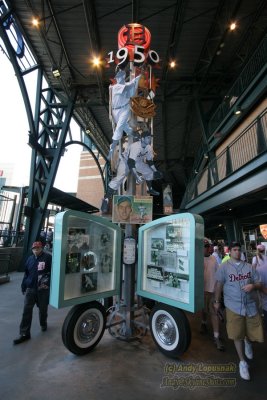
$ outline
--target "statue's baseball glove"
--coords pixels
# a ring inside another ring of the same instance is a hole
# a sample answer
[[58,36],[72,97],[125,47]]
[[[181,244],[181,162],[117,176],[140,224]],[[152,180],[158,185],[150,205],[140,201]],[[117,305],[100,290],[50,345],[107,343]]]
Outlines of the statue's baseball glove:
[[153,101],[143,97],[139,96],[135,96],[131,98],[131,109],[135,115],[136,115],[142,118],[151,118],[155,116],[156,112],[155,113],[156,106],[153,102]]

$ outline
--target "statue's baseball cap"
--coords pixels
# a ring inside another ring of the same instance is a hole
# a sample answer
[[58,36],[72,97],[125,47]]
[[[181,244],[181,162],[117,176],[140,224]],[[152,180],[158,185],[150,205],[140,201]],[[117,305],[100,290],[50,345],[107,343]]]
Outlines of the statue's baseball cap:
[[126,76],[126,72],[125,71],[120,69],[116,74],[115,77],[115,79],[120,79],[124,78],[124,80]]
[[153,136],[149,130],[145,131],[144,130],[141,134],[141,138],[150,137],[148,136],[152,137]]

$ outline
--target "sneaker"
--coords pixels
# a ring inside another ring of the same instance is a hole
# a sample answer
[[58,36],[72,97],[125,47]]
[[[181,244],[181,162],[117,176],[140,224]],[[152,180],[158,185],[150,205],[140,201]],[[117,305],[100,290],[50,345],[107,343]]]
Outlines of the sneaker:
[[205,323],[201,323],[200,329],[200,333],[203,334],[207,334],[208,332],[207,324]]
[[152,188],[151,188],[146,192],[154,196],[157,196],[161,194]]
[[21,335],[17,338],[13,340],[13,344],[16,345],[28,340],[32,338],[31,337],[29,333],[28,335]]
[[222,351],[226,350],[225,349],[224,346],[221,341],[220,338],[214,338],[214,343],[217,349],[217,350]]
[[240,361],[239,366],[239,372],[242,379],[246,380],[250,380],[250,375],[248,369],[248,365],[246,361]]
[[246,339],[244,340],[245,348],[245,354],[247,358],[247,359],[252,360],[253,358],[253,353],[252,344],[248,341]]

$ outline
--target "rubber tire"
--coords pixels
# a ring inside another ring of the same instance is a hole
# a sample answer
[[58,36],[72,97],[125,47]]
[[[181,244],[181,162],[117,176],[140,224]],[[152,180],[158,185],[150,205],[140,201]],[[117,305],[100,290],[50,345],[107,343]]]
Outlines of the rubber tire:
[[[99,342],[103,336],[106,325],[106,311],[103,305],[96,301],[80,305],[76,305],[70,310],[65,319],[62,328],[62,340],[66,348],[71,352],[77,355],[83,355],[87,354],[92,351]],[[79,329],[81,322],[85,317],[88,321],[88,317],[94,318],[94,326],[89,327],[90,331],[88,333],[93,334],[91,338],[82,337],[83,332]],[[96,332],[92,332],[92,328],[98,327]]]
[[[151,334],[155,343],[163,354],[171,358],[175,358],[183,354],[188,348],[191,342],[191,329],[187,318],[183,311],[177,308],[160,303],[158,303],[152,310],[149,320]],[[163,322],[165,323],[166,335],[164,338],[165,333],[161,330]],[[172,335],[172,336],[168,343],[168,335]]]

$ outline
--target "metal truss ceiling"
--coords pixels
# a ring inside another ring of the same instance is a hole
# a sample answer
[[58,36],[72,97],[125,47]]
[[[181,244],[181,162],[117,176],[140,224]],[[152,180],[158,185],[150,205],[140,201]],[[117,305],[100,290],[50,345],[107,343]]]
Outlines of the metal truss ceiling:
[[[114,74],[114,67],[96,71],[90,61],[93,55],[99,55],[104,59],[110,51],[117,51],[117,33],[123,25],[132,22],[139,22],[150,30],[152,37],[151,48],[159,53],[161,60],[161,69],[155,69],[155,76],[161,80],[156,96],[157,112],[154,123],[154,147],[157,165],[164,173],[165,181],[173,184],[175,198],[178,206],[183,194],[196,154],[205,135],[202,128],[215,110],[266,32],[267,22],[267,2],[263,0],[176,0],[131,1],[123,0],[112,1],[104,0],[93,1],[87,0],[13,0],[7,1],[25,36],[37,61],[41,66],[49,83],[63,102],[67,100],[73,88],[77,89],[78,93],[74,108],[74,114],[82,127],[90,129],[92,139],[103,154],[107,154],[112,135],[112,131],[108,116],[108,87]],[[57,66],[62,74],[60,79],[53,78],[52,66]],[[33,16],[42,19],[39,29],[33,27],[31,21]],[[237,29],[233,32],[229,32],[229,24],[233,21],[237,21]],[[173,57],[177,63],[177,69],[170,69],[168,63]],[[199,119],[197,103],[203,111],[203,121]]]

